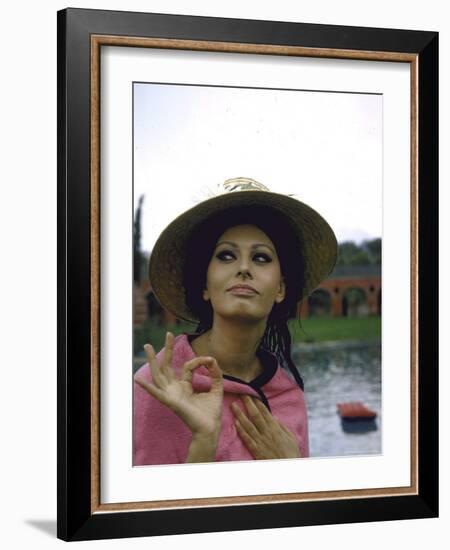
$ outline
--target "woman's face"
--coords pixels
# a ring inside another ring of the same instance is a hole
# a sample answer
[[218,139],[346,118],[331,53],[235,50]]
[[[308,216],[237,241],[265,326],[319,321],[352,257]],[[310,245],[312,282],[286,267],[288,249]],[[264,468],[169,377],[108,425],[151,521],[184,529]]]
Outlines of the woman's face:
[[230,228],[223,233],[217,242],[207,270],[207,279],[206,288],[203,292],[203,300],[210,300],[214,313],[225,317],[251,321],[259,321],[267,318],[271,311],[274,304],[282,301],[285,296],[285,287],[275,246],[268,236],[260,229],[253,225],[239,225]]

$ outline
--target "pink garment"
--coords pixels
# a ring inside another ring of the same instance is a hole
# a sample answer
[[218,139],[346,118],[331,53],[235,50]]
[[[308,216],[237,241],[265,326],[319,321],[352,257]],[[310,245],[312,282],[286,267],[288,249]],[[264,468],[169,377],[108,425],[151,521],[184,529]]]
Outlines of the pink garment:
[[[303,392],[278,363],[274,355],[266,351],[260,351],[264,369],[263,373],[249,383],[224,375],[224,394],[222,414],[222,425],[216,453],[216,461],[252,460],[253,457],[242,442],[234,425],[234,415],[230,408],[232,402],[237,401],[245,410],[238,396],[245,394],[257,397],[268,403],[272,414],[297,437],[302,457],[309,457],[308,431],[306,406]],[[134,430],[133,465],[168,464],[185,463],[191,439],[191,433],[188,427],[168,408],[135,383],[134,388]],[[193,359],[196,355],[186,334],[181,334],[175,340],[172,365],[179,372],[186,361]],[[194,371],[193,386],[195,391],[207,391],[210,386],[210,379],[206,367],[200,367]],[[151,372],[148,364],[144,364],[135,375],[151,383]],[[162,349],[157,356],[159,360],[163,354]]]

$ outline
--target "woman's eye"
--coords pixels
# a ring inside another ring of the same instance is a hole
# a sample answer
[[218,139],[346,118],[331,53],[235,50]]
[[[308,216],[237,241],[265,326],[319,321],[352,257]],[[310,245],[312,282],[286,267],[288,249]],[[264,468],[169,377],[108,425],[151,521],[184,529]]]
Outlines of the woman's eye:
[[254,255],[253,259],[258,263],[268,263],[272,261],[271,257],[268,255],[264,253],[258,253]]
[[221,251],[215,256],[220,260],[225,261],[233,259],[235,259],[235,255],[230,251],[224,250],[222,251]]
[[[216,254],[216,258],[222,261],[230,261],[236,259],[235,253],[229,250],[222,250]],[[255,262],[260,264],[272,262],[272,258],[267,254],[259,252],[254,254],[252,258]]]

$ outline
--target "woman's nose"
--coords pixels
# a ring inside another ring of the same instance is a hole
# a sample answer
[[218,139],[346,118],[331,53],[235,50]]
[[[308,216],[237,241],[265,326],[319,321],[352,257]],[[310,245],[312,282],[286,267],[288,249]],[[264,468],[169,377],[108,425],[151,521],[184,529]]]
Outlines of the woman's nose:
[[244,276],[252,277],[248,260],[245,258],[241,258],[240,260],[239,267],[237,275],[246,277]]

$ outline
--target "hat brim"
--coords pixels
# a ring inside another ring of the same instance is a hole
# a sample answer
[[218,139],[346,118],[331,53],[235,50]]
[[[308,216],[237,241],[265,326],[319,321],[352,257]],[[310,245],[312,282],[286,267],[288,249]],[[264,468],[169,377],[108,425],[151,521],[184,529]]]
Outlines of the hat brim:
[[337,257],[337,241],[333,230],[323,217],[306,204],[292,197],[272,192],[252,190],[226,193],[206,200],[181,214],[165,228],[156,242],[151,254],[149,266],[149,276],[152,289],[157,299],[163,307],[179,318],[188,321],[195,322],[199,321],[186,305],[183,284],[183,268],[187,244],[195,228],[216,214],[235,207],[252,206],[263,206],[274,210],[286,218],[297,236],[302,248],[305,273],[305,283],[302,294],[306,298],[330,273],[335,265]]

